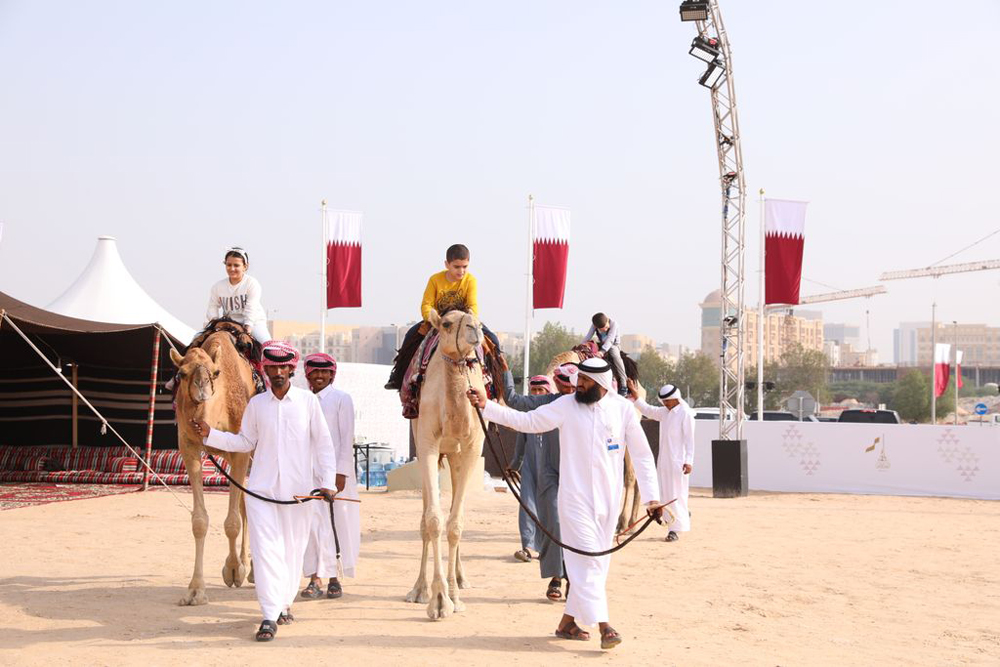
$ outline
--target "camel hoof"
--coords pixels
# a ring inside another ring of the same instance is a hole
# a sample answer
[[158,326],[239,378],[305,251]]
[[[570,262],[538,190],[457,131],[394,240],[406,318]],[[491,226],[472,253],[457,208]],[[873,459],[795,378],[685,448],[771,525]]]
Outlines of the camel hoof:
[[228,564],[225,564],[222,570],[222,576],[225,583],[228,587],[241,587],[247,575],[246,568],[241,563],[234,567]]
[[405,601],[411,603],[416,603],[421,604],[429,602],[429,592],[427,588],[415,588],[406,595]]
[[470,581],[464,578],[460,578],[457,583],[460,590],[469,589],[473,587]]
[[453,599],[454,612],[458,613],[465,611],[465,604],[461,600]]
[[427,610],[428,617],[432,620],[438,620],[449,617],[455,610],[455,606],[451,599],[443,593],[438,593],[428,605]]
[[184,597],[180,598],[179,605],[182,606],[196,606],[208,604],[208,599],[204,589],[197,590],[195,589],[189,589]]
[[246,581],[251,584],[255,584],[254,572],[253,568],[253,564],[251,562],[250,570],[247,576]]

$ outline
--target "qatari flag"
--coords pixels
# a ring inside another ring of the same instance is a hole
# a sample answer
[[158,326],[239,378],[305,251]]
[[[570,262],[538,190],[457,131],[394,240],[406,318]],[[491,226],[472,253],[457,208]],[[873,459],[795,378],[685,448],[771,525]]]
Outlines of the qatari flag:
[[963,350],[956,350],[956,378],[957,386],[960,390],[964,385],[962,378],[961,367],[963,356]]
[[949,358],[950,354],[950,344],[937,343],[935,347],[934,356],[934,396],[939,397],[945,393],[948,385],[950,370]]
[[327,308],[350,307],[358,307],[362,306],[361,291],[361,232],[362,214],[357,212],[337,211],[328,211],[325,225],[325,236],[327,244],[327,265],[326,269],[327,283]]
[[543,206],[534,206],[534,222],[532,231],[533,251],[533,309],[562,308],[566,282],[570,233],[570,213],[569,209]]
[[799,297],[804,240],[804,225],[807,202],[771,199],[765,199],[765,304],[781,304],[798,305]]

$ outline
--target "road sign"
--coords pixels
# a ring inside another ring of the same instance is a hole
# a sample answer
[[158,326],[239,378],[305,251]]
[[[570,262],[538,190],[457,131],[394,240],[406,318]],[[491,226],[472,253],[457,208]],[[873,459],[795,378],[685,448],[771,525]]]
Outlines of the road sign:
[[978,415],[983,415],[987,414],[988,409],[986,403],[979,403],[975,405],[974,411]]

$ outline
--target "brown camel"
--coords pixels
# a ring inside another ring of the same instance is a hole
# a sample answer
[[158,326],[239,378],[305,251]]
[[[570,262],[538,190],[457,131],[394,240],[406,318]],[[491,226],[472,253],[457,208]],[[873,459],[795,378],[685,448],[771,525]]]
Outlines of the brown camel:
[[[194,571],[186,593],[180,600],[180,605],[199,605],[208,603],[203,574],[204,541],[208,530],[209,519],[204,500],[202,478],[202,452],[210,453],[229,462],[231,475],[243,485],[246,479],[250,458],[249,453],[228,453],[204,446],[201,438],[192,427],[191,419],[203,420],[213,428],[238,433],[244,409],[255,390],[250,364],[237,352],[230,333],[220,332],[209,335],[200,347],[189,348],[183,357],[171,349],[171,360],[179,368],[176,401],[176,416],[178,427],[178,445],[189,477],[194,500],[192,527],[196,547]],[[246,523],[242,492],[231,486],[228,512],[224,525],[229,542],[229,553],[222,572],[226,586],[241,586],[247,575],[249,565]],[[238,554],[235,543],[242,530],[243,536]]]
[[[442,316],[432,309],[428,320],[440,336],[437,350],[429,363],[420,396],[419,416],[411,422],[422,479],[423,514],[419,525],[423,545],[419,576],[405,600],[416,603],[427,602],[427,614],[432,619],[441,619],[465,608],[459,597],[459,588],[468,588],[460,558],[460,541],[462,536],[465,494],[469,484],[482,483],[472,477],[483,448],[484,434],[476,413],[466,396],[469,386],[484,390],[482,370],[476,359],[475,347],[483,341],[481,326],[476,316],[456,309]],[[448,543],[448,569],[445,573],[440,547],[442,520],[438,471],[445,458],[451,475],[452,499],[446,527]],[[433,576],[429,587],[427,573],[428,551],[433,547]]]
[[[624,487],[623,502],[616,529],[620,533],[635,523],[639,516],[641,505],[638,485],[628,449],[626,449],[624,457]],[[551,379],[556,368],[564,363],[578,363],[583,360],[577,351],[567,351],[555,355],[546,368],[546,374]],[[634,381],[636,391],[640,399],[645,400],[646,392],[638,380],[634,362],[626,362],[626,373],[630,379]]]

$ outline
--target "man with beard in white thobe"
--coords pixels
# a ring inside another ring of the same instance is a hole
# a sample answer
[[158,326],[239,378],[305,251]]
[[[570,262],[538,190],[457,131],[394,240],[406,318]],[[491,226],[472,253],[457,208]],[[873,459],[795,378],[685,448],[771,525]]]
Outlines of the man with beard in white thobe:
[[[338,575],[341,567],[343,576],[354,577],[360,544],[360,509],[358,503],[346,502],[341,499],[358,499],[357,483],[353,455],[354,431],[354,406],[350,395],[333,387],[337,369],[336,361],[330,354],[316,353],[305,356],[303,364],[309,386],[319,399],[328,425],[336,456],[338,473],[336,478],[337,498],[333,505],[336,537],[330,521],[329,506],[321,503],[314,503],[316,510],[304,559],[304,575],[310,578],[310,584],[300,593],[304,599],[318,599],[324,595],[321,589],[323,578],[329,578],[325,596],[330,599],[339,598],[344,594]],[[340,552],[339,569],[337,549],[338,544]],[[315,484],[320,484],[321,480],[317,478]]]
[[[239,433],[230,433],[213,429],[204,421],[191,420],[208,446],[225,451],[254,452],[254,460],[246,485],[248,490],[267,498],[286,500],[309,493],[317,477],[322,480],[320,492],[330,500],[335,494],[337,465],[329,431],[318,399],[310,391],[292,386],[290,380],[299,356],[295,349],[279,341],[270,341],[262,348],[262,363],[270,384],[269,390],[251,398],[244,412]],[[258,641],[270,641],[275,637],[278,624],[292,623],[291,605],[298,591],[313,510],[308,503],[278,505],[247,495],[246,502],[250,546],[254,564],[255,586],[263,620],[255,636]]]
[[[613,391],[611,366],[605,360],[593,358],[579,364],[576,394],[563,396],[548,404],[527,412],[518,412],[486,400],[485,395],[476,389],[469,389],[470,402],[483,409],[484,418],[524,433],[542,433],[558,428],[560,441],[558,511],[562,541],[570,547],[597,553],[611,548],[623,493],[624,451],[628,446],[642,497],[647,499],[647,513],[658,520],[661,514],[654,459],[632,404]],[[564,549],[566,572],[570,585],[564,614],[555,633],[558,638],[586,641],[591,636],[577,624],[600,626],[602,648],[610,649],[622,642],[621,636],[609,623],[606,583],[610,566],[610,555],[597,557],[585,556]]]
[[678,540],[678,532],[690,531],[690,516],[688,503],[690,474],[692,470],[695,444],[694,435],[695,423],[694,412],[682,398],[679,390],[675,385],[666,384],[658,391],[658,397],[663,407],[655,407],[638,398],[631,386],[629,397],[643,416],[659,422],[659,450],[657,466],[661,499],[674,499],[675,519],[670,525],[665,541],[672,542]]

